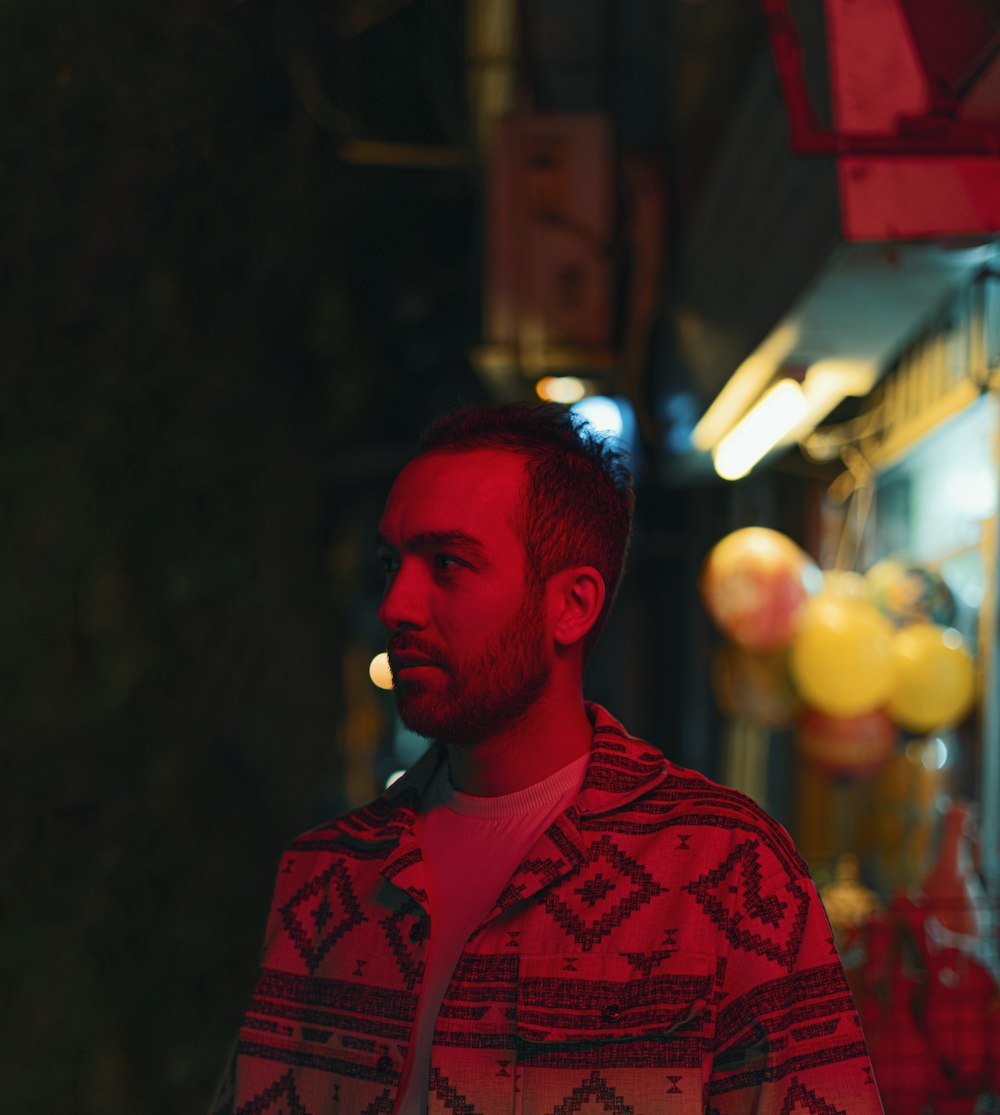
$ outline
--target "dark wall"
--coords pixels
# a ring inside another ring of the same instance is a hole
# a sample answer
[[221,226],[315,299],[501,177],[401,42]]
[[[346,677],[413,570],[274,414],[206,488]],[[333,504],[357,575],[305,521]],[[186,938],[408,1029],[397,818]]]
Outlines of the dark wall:
[[[358,478],[341,461],[359,448],[403,446],[432,411],[478,392],[464,358],[475,323],[471,255],[476,183],[454,175],[344,167],[336,139],[294,96],[269,7],[247,3],[147,5],[103,0],[81,7],[42,0],[5,13],[2,203],[6,227],[0,257],[5,310],[0,410],[0,717],[4,898],[0,927],[5,1036],[0,1046],[0,1108],[7,1111],[153,1114],[204,1109],[249,988],[278,855],[285,840],[342,805],[336,737],[351,583],[339,555],[354,544],[352,502]],[[415,114],[428,93],[393,71]]]

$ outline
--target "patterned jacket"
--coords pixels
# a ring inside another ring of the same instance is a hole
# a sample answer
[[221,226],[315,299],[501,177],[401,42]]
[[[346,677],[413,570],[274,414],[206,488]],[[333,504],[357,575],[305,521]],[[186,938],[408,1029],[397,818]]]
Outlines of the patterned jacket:
[[[773,1113],[879,1115],[881,1107],[855,1009],[817,893],[786,832],[747,798],[667,761],[658,750],[632,738],[603,708],[588,706],[596,727],[591,757],[580,797],[545,832],[466,945],[438,1016],[429,1082],[430,1115],[609,1115]],[[430,924],[414,810],[442,755],[435,748],[376,802],[305,834],[290,845],[281,863],[257,982],[215,1110],[244,1115],[390,1115],[420,990]]]

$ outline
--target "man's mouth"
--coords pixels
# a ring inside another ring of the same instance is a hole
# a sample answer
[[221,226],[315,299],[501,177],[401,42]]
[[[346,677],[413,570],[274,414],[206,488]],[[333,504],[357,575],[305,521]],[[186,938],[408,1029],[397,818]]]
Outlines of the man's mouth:
[[391,659],[395,671],[422,668],[435,667],[440,664],[429,659],[418,657],[404,656],[398,656]]
[[391,667],[394,675],[423,669],[436,668],[443,668],[442,662],[431,654],[425,651],[412,648],[393,649],[390,645],[389,654]]

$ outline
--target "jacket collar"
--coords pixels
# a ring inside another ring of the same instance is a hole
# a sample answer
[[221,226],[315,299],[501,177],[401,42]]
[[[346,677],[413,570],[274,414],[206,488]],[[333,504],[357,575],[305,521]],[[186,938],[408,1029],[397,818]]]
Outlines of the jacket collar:
[[[585,840],[580,826],[582,817],[598,815],[623,807],[658,785],[667,776],[667,762],[660,752],[632,736],[601,706],[587,703],[587,713],[594,726],[593,743],[581,791],[574,803],[543,832],[528,858],[519,867],[498,900],[491,917],[516,902],[529,897],[581,863],[585,857]],[[363,827],[355,834],[361,840],[388,844],[388,854],[382,864],[382,874],[422,906],[428,905],[422,851],[416,831],[415,821],[421,798],[445,757],[444,747],[434,746],[378,800],[350,818],[351,828]]]
[[[617,809],[643,795],[665,779],[668,765],[662,752],[632,735],[603,707],[588,701],[585,710],[594,727],[592,747],[583,785],[575,805],[581,815],[596,815]],[[383,819],[379,833],[372,831],[370,837],[387,839],[411,827],[421,799],[442,762],[446,761],[445,749],[435,743],[408,771],[365,811]]]
[[594,725],[593,743],[582,789],[576,804],[581,815],[596,815],[620,808],[651,790],[666,778],[668,765],[662,752],[628,733],[621,724],[603,706],[588,702],[586,710]]

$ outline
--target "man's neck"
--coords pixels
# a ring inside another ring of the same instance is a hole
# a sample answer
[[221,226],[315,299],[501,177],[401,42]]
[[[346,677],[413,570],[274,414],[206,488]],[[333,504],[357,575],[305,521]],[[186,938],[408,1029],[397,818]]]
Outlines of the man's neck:
[[573,699],[555,699],[552,694],[539,698],[520,722],[500,734],[466,745],[448,746],[450,777],[455,788],[470,795],[487,797],[512,793],[538,783],[588,752],[592,743],[593,727],[587,715],[581,693]]

